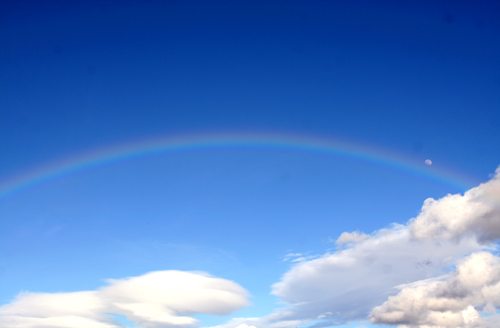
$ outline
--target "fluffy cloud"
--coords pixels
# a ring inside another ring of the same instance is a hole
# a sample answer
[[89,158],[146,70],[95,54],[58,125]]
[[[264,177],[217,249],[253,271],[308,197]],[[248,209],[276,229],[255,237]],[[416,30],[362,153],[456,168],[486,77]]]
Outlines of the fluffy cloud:
[[361,242],[368,238],[369,237],[367,234],[358,232],[351,232],[353,233],[346,232],[342,233],[338,239],[336,241],[337,247],[341,248],[345,245],[350,245]]
[[[385,302],[388,296],[397,294],[396,286],[441,276],[465,257],[475,252],[493,249],[493,244],[500,236],[500,168],[490,181],[468,191],[463,195],[450,195],[438,200],[428,199],[424,202],[420,214],[403,225],[395,225],[368,235],[358,232],[342,234],[336,242],[340,249],[334,253],[328,253],[318,258],[300,263],[292,267],[272,289],[272,293],[286,302],[288,307],[278,312],[282,321],[305,320],[320,326],[332,325],[338,322],[367,319],[373,308]],[[430,314],[451,322],[472,322],[477,313],[471,300],[466,297],[459,313],[444,312]],[[267,323],[272,322],[272,318],[268,317]],[[347,245],[348,249],[342,249],[342,245]],[[486,260],[482,256],[478,261]],[[430,288],[431,284],[422,288]]]
[[500,238],[500,166],[496,171],[496,175],[490,181],[468,191],[463,195],[449,195],[439,200],[435,200],[431,198],[426,200],[418,217],[410,221],[410,230],[414,238],[419,239],[434,239],[438,240],[459,239],[465,236],[474,236],[479,242],[483,243],[492,242]]
[[198,313],[218,315],[228,314],[248,304],[248,292],[233,281],[212,277],[205,273],[197,272],[167,271],[156,271],[137,277],[108,281],[110,285],[95,291],[89,291],[69,293],[22,293],[11,303],[0,307],[0,327],[4,328],[84,328],[118,328],[119,326],[108,317],[108,313],[120,314],[146,328],[174,326],[188,326],[198,322],[191,316]]
[[372,308],[386,300],[394,286],[440,275],[443,269],[448,267],[472,251],[478,250],[482,247],[473,239],[464,239],[459,242],[443,241],[438,245],[432,240],[414,241],[407,226],[398,225],[388,229],[381,230],[350,248],[326,255],[314,260],[303,262],[295,266],[282,277],[281,281],[273,285],[273,294],[281,298],[291,306],[283,320],[315,319],[321,316],[321,320],[347,321],[367,318]]
[[500,321],[493,322],[497,317],[484,318],[476,309],[492,312],[500,305],[500,258],[487,252],[479,252],[471,255],[459,263],[455,272],[447,277],[445,281],[426,281],[402,287],[400,293],[391,297],[385,303],[373,309],[371,319],[373,323],[398,324],[400,328],[407,327],[451,328],[460,327],[499,327]]
[[197,313],[220,315],[228,314],[248,304],[247,293],[242,287],[231,281],[211,277],[203,273],[194,273],[178,271],[160,271],[146,274],[142,276],[119,280],[110,280],[111,286],[102,289],[100,295],[112,306],[115,313],[122,314],[131,320],[147,327],[153,327],[157,325],[182,326],[193,324],[198,321],[189,315]]
[[94,291],[89,291],[85,292],[63,293],[21,293],[13,303],[0,307],[0,327],[23,328],[38,328],[59,327],[64,328],[68,327],[81,328],[87,327],[94,328],[116,328],[105,315],[105,304]]

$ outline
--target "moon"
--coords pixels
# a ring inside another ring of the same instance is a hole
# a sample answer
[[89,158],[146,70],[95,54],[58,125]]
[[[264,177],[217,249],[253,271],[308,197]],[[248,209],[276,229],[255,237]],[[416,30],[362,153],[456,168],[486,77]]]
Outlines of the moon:
[[432,165],[432,161],[430,159],[426,159],[425,162],[426,165]]

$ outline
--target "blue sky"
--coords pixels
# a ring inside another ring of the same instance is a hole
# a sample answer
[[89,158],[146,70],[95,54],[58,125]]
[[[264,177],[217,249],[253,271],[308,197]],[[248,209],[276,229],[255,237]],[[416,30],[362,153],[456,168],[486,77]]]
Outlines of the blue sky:
[[[472,327],[476,325],[496,327],[499,300],[492,296],[500,285],[496,273],[500,266],[495,247],[500,234],[500,179],[495,171],[500,164],[500,39],[499,4],[493,1],[85,1],[5,1],[0,4],[0,298],[0,327],[47,328],[185,327],[191,326],[227,328],[350,327]],[[450,304],[454,286],[463,293],[453,306],[437,309],[431,304]]]

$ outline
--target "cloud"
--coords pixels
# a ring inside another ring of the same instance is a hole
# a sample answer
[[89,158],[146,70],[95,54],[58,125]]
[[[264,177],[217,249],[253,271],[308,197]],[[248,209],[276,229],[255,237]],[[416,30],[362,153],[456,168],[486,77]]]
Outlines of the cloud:
[[[397,293],[396,286],[441,276],[447,272],[462,259],[474,252],[494,249],[494,243],[500,236],[500,169],[497,169],[496,174],[491,180],[468,191],[463,195],[448,195],[438,200],[426,199],[417,217],[409,220],[404,226],[396,224],[368,235],[357,232],[341,234],[336,243],[340,246],[347,245],[346,250],[341,247],[335,253],[327,253],[318,258],[298,263],[282,276],[281,280],[272,286],[272,293],[282,299],[287,306],[276,313],[281,313],[279,320],[285,321],[302,320],[322,325],[367,319],[373,308],[385,302],[388,297]],[[475,314],[467,304],[462,309],[464,317],[472,318]],[[274,322],[275,314],[266,318],[268,323]]]
[[465,236],[474,236],[479,242],[484,243],[492,242],[500,238],[500,166],[496,171],[496,175],[489,181],[468,191],[463,195],[449,195],[439,200],[435,200],[430,198],[425,201],[419,216],[411,221],[409,226],[412,236],[417,239],[435,239],[440,240],[459,239]]
[[341,248],[345,245],[351,245],[357,243],[359,243],[363,241],[369,237],[367,234],[356,231],[351,233],[347,232],[342,233],[339,238],[335,242],[339,248]]
[[283,313],[287,311],[278,311],[272,314],[259,318],[233,318],[228,322],[224,324],[215,326],[209,328],[277,328],[298,327],[299,325],[306,324],[310,322],[310,320],[282,320]]
[[101,297],[106,300],[113,308],[115,313],[124,315],[130,320],[145,326],[165,325],[172,326],[183,326],[193,324],[198,321],[189,315],[200,313],[218,315],[226,315],[249,304],[247,300],[248,294],[242,287],[231,281],[212,277],[204,273],[197,273],[177,271],[160,271],[148,273],[142,276],[118,280],[109,280],[111,286],[103,288],[100,293]]
[[300,253],[290,253],[284,256],[286,257],[283,260],[284,262],[289,261],[293,263],[306,261],[317,257],[316,255],[308,255]]
[[433,240],[414,241],[407,226],[395,225],[389,229],[383,229],[350,248],[333,253],[328,253],[320,258],[298,264],[283,276],[280,282],[273,285],[271,292],[289,304],[291,310],[283,319],[289,320],[304,319],[314,319],[324,314],[324,320],[350,321],[367,318],[372,308],[382,303],[392,291],[394,286],[442,274],[442,270],[452,265],[459,259],[473,251],[481,249],[481,245],[472,239],[464,239],[459,242],[444,241],[437,245]]
[[68,293],[20,293],[12,303],[0,307],[0,328],[47,328],[51,327],[64,328],[116,328],[120,327],[106,314],[111,313],[125,315],[127,319],[147,328],[175,326],[188,326],[198,322],[191,316],[199,313],[217,315],[223,315],[228,314],[248,304],[248,292],[237,284],[231,281],[214,277],[202,272],[172,271],[151,272],[141,276],[108,281],[109,285],[96,291],[87,291]]
[[[342,233],[336,242],[339,249],[335,252],[297,263],[272,286],[272,292],[284,302],[286,306],[263,318],[238,318],[216,328],[236,328],[240,325],[252,325],[260,328],[293,327],[303,324],[316,328],[338,325],[344,323],[371,319],[377,323],[401,324],[400,328],[419,327],[499,327],[496,314],[484,315],[488,311],[495,312],[498,302],[492,295],[498,295],[496,275],[497,258],[487,251],[495,250],[495,242],[500,236],[500,168],[490,181],[468,191],[463,195],[448,195],[438,200],[426,199],[419,215],[403,225],[395,224],[368,235],[359,231]],[[416,310],[399,307],[405,298],[430,300]],[[442,294],[439,305],[441,310],[433,298],[438,287]],[[447,274],[458,264],[457,273],[453,275]],[[457,292],[462,297],[459,302],[453,297]],[[302,254],[289,254],[288,258],[298,256]],[[488,271],[488,276],[481,275],[481,271]],[[443,287],[446,280],[448,288]]]
[[95,291],[84,291],[86,292],[63,293],[20,293],[15,301],[7,305],[0,307],[0,327],[33,328],[60,327],[71,327],[78,328],[82,327],[101,328],[113,328],[118,326],[111,323],[109,319],[104,315],[106,307],[103,301]]
[[1,327],[10,328],[119,328],[119,326],[87,318],[75,316],[42,317],[30,317],[8,316],[0,320]]
[[[500,168],[490,181],[459,195],[448,195],[438,200],[430,199],[425,200],[420,213],[405,224],[395,224],[367,235],[361,232],[345,232],[335,241],[339,247],[337,251],[314,257],[298,253],[287,255],[286,259],[295,263],[272,288],[272,293],[283,301],[285,306],[262,318],[236,318],[216,328],[287,328],[307,324],[312,328],[318,328],[371,319],[375,323],[398,324],[400,328],[421,327],[431,328],[444,327],[498,327],[500,322],[495,311],[500,304],[500,259],[491,254],[500,235]],[[106,314],[111,313],[123,315],[145,328],[191,326],[198,321],[192,317],[197,313],[223,315],[247,305],[248,293],[236,283],[198,272],[158,271],[135,277],[108,281],[109,285],[95,291],[68,293],[21,293],[14,302],[0,307],[0,328],[81,328],[113,328],[120,327]]]
[[244,323],[239,325],[235,328],[257,328],[254,326],[250,326]]
[[398,294],[389,298],[383,305],[374,308],[371,314],[371,322],[376,323],[389,324],[393,325],[397,324],[403,327],[455,328],[456,327],[498,327],[500,322],[496,316],[487,317],[479,313],[477,309],[487,312],[495,312],[496,307],[500,306],[500,258],[488,252],[479,252],[471,255],[460,262],[455,272],[451,274],[443,281],[429,281],[413,286],[404,286]]

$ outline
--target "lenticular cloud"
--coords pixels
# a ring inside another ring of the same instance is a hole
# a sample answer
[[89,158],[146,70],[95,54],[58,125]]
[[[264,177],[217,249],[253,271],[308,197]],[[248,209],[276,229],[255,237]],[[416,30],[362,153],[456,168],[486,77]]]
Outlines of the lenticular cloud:
[[242,287],[231,281],[212,277],[206,274],[177,271],[160,271],[146,274],[142,276],[119,280],[110,280],[111,285],[102,289],[100,293],[103,299],[108,300],[108,304],[113,308],[113,312],[124,315],[130,320],[145,326],[184,326],[193,324],[198,321],[189,315],[200,313],[218,315],[225,315],[249,304],[247,300],[248,294]]
[[248,304],[248,292],[233,281],[212,277],[208,274],[197,272],[169,271],[156,271],[141,276],[109,281],[109,285],[96,291],[88,291],[69,293],[21,293],[13,303],[0,307],[0,328],[117,328],[121,326],[113,322],[108,313],[124,315],[128,319],[146,328],[193,325],[198,321],[191,316],[200,313],[218,315],[228,314]]

